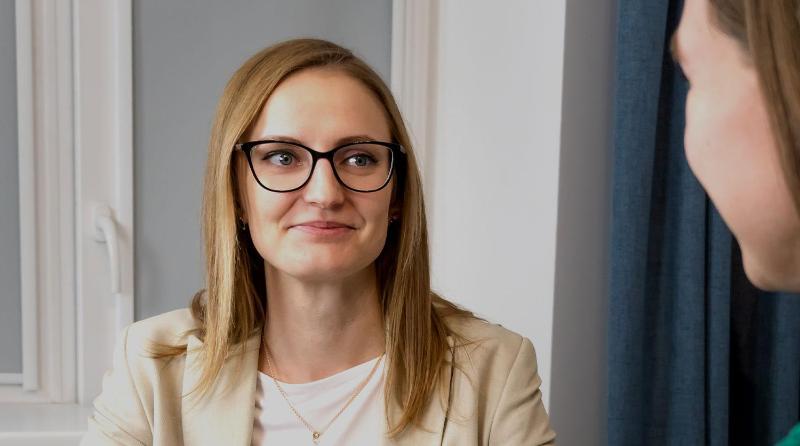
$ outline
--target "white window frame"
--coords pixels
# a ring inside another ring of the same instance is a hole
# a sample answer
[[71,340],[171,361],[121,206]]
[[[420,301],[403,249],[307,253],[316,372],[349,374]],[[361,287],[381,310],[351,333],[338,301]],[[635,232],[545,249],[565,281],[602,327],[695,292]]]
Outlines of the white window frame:
[[427,177],[427,159],[435,123],[433,117],[435,113],[431,90],[436,71],[435,46],[435,16],[432,17],[437,2],[429,0],[394,0],[392,4],[392,16],[391,89],[406,122],[423,179]]
[[[111,366],[111,355],[116,335],[134,319],[133,129],[132,92],[132,0],[73,0],[73,58],[75,77],[74,83],[75,173],[77,239],[76,244],[76,281],[78,381],[77,401],[87,405],[100,393],[103,373]],[[97,210],[100,206],[108,208],[110,221],[116,233],[117,259],[109,259],[108,244],[98,243]],[[118,291],[111,290],[116,280]]]
[[[103,372],[110,366],[114,340],[120,329],[133,321],[133,237],[132,66],[131,0],[15,0],[16,32],[22,330],[23,370],[18,374],[0,374],[0,444],[74,444],[85,429],[89,403],[100,391]],[[97,229],[97,210],[102,205],[109,209],[104,232]],[[110,262],[108,241],[115,232],[115,262]],[[111,291],[112,281],[118,283],[118,292]],[[117,272],[115,281],[111,279],[111,272]]]
[[75,334],[73,270],[73,244],[74,236],[73,205],[71,80],[72,76],[70,61],[61,55],[70,53],[70,11],[68,3],[17,0],[15,4],[17,69],[18,144],[19,152],[19,189],[22,334],[23,370],[16,378],[7,376],[0,388],[0,402],[69,402],[75,399]]

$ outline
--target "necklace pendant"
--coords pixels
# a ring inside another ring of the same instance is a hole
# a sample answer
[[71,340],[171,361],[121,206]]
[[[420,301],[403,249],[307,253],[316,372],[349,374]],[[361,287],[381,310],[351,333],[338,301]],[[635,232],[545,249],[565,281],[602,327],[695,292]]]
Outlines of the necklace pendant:
[[314,444],[318,444],[319,440],[321,434],[320,433],[315,431],[315,432],[312,433],[312,439],[314,443]]

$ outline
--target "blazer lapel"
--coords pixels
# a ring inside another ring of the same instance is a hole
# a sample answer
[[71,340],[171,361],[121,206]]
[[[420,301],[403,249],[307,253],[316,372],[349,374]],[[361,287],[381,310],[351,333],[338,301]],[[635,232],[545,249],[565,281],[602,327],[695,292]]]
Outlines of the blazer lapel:
[[232,355],[227,358],[212,389],[201,399],[197,393],[189,394],[199,382],[202,366],[199,353],[202,343],[195,335],[189,336],[182,388],[182,423],[184,444],[188,446],[203,445],[219,445],[246,446],[250,445],[253,426],[260,334],[257,334],[246,340],[244,356]]
[[[421,427],[409,426],[405,431],[394,438],[384,437],[381,446],[407,446],[430,445],[439,445],[443,444],[444,433],[447,426],[447,414],[442,404],[442,398],[439,397],[439,393],[434,393],[420,420]],[[445,357],[447,364],[444,368],[443,373],[445,397],[448,405],[452,405],[451,384],[452,377],[453,345],[453,339],[449,335],[447,339],[449,347]],[[403,409],[397,402],[391,401],[388,410],[389,419],[393,421],[398,420]],[[384,417],[384,432],[389,430]]]
[[[253,425],[260,339],[260,333],[247,340],[243,357],[233,356],[226,359],[215,384],[208,394],[201,398],[196,394],[188,394],[199,382],[202,365],[199,352],[203,342],[193,335],[189,337],[182,389],[183,401],[181,412],[184,444],[188,446],[219,445],[246,446],[250,445]],[[447,416],[438,393],[431,398],[420,419],[421,427],[410,426],[401,434],[391,439],[384,436],[381,445],[392,446],[441,445],[447,425]],[[451,392],[453,339],[448,336],[449,348],[445,356],[447,365],[443,368],[444,395],[449,405],[453,404]],[[402,408],[397,402],[391,402],[388,409],[389,420],[397,420],[402,413]],[[388,431],[388,427],[384,417],[384,431]]]

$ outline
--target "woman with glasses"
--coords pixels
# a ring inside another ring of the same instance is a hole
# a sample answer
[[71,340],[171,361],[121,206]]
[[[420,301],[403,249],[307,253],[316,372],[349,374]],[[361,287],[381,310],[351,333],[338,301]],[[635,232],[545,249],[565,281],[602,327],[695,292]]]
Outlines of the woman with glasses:
[[195,296],[190,309],[175,311],[133,324],[123,332],[83,444],[291,445],[300,444],[349,445],[399,444],[406,445],[532,445],[555,444],[541,397],[534,350],[530,340],[481,320],[431,291],[425,214],[419,174],[406,130],[392,95],[376,73],[346,49],[322,40],[303,39],[285,42],[257,53],[232,76],[221,98],[211,136],[205,183],[203,222],[208,287]]
[[[689,163],[740,244],[746,274],[755,285],[768,290],[800,291],[800,0],[686,0],[680,24],[673,40],[673,54],[681,66],[691,86],[686,102],[685,148]],[[800,425],[781,445],[800,445]]]

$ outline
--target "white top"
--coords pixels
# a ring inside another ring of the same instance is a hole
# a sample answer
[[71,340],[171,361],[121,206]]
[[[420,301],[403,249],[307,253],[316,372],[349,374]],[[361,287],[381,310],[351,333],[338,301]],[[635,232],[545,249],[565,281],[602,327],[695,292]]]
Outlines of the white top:
[[[384,358],[367,384],[356,398],[320,437],[317,444],[323,446],[346,445],[377,445],[384,433]],[[320,380],[301,384],[280,383],[294,407],[315,429],[322,429],[346,403],[360,384],[364,381],[379,357]],[[259,371],[258,376],[254,424],[251,446],[294,445],[313,445],[312,434],[304,424],[295,416],[269,376]]]

